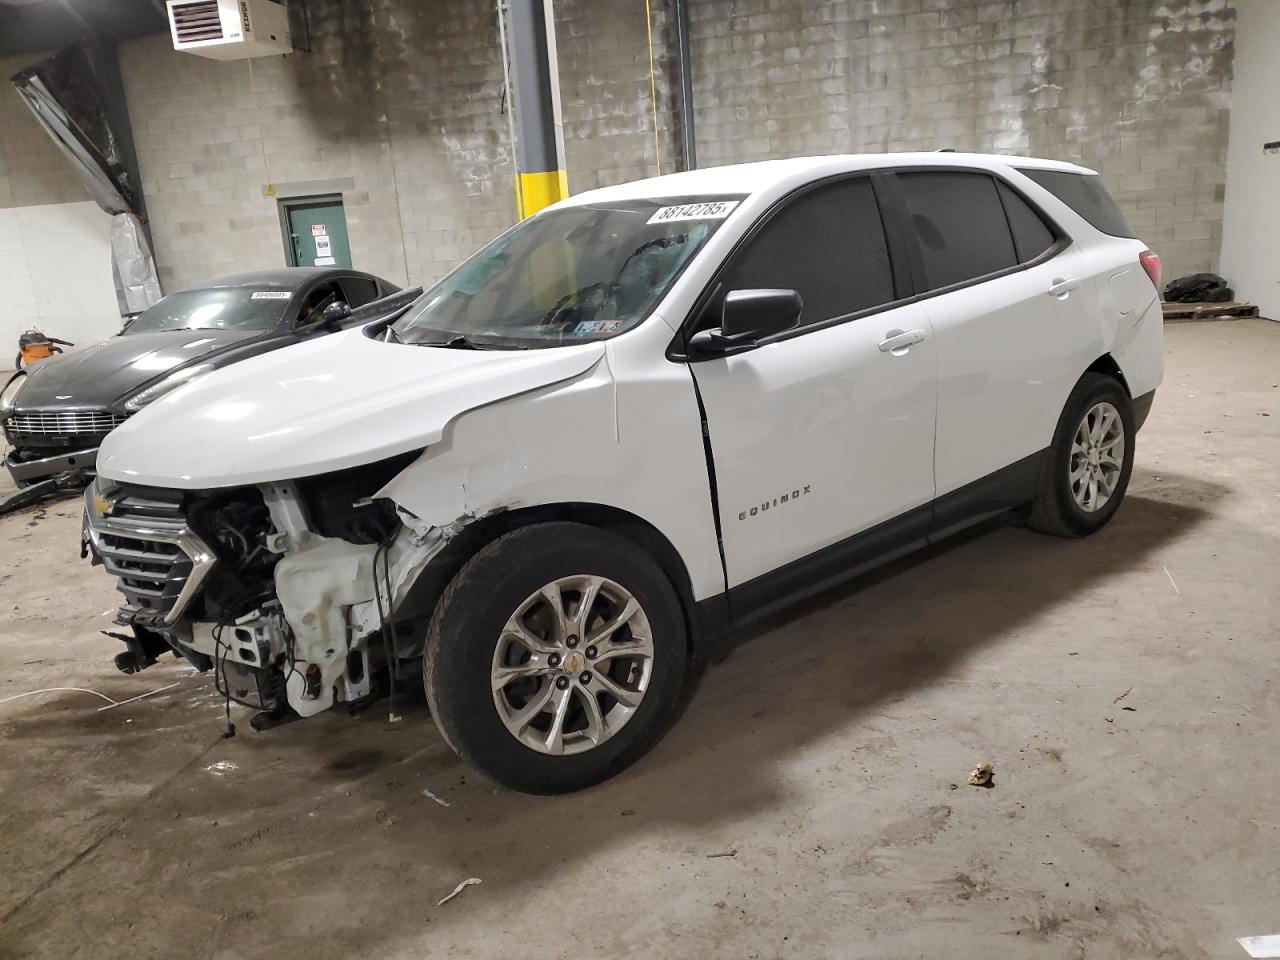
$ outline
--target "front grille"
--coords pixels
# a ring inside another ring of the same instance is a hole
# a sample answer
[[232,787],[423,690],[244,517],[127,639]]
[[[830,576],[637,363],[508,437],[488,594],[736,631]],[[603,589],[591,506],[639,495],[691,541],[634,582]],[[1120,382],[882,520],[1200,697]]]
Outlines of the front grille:
[[12,439],[54,437],[99,437],[108,433],[124,422],[127,417],[102,410],[88,411],[30,411],[13,413],[4,424]]
[[111,490],[100,481],[91,484],[85,494],[86,525],[95,552],[107,571],[118,578],[117,588],[128,601],[122,612],[128,621],[143,624],[172,624],[180,617],[215,562],[213,553],[187,525],[182,508],[180,492],[119,488]]
[[181,43],[223,39],[223,35],[218,0],[193,0],[193,2],[175,3],[170,6],[176,38]]

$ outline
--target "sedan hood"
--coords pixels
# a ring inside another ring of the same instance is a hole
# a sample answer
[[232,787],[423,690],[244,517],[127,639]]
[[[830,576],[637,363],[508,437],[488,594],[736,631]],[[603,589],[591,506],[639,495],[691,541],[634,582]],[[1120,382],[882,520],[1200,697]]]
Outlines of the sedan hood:
[[99,453],[97,471],[109,479],[172,488],[203,489],[287,480],[369,463],[437,443],[451,420],[468,410],[574,377],[592,368],[605,352],[602,342],[524,351],[456,349],[388,343],[367,338],[361,330],[351,330],[246,360],[199,378],[152,403],[108,436]]
[[116,336],[90,346],[42,361],[31,369],[17,405],[18,410],[55,407],[64,410],[103,409],[174,367],[236,343],[262,335],[260,331],[194,330],[171,330]]

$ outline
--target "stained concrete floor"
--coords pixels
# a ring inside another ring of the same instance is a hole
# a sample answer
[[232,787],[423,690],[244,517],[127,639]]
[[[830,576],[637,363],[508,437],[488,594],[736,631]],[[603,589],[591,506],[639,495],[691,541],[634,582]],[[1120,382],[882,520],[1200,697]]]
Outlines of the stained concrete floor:
[[[322,717],[256,735],[238,710],[239,735],[227,740],[211,680],[171,661],[129,678],[109,665],[118,643],[101,635],[116,599],[108,577],[76,559],[78,516],[74,499],[0,520],[0,699],[46,687],[86,687],[119,701],[174,684],[149,698],[114,708],[92,694],[62,691],[0,703],[0,957],[422,958],[498,956],[1100,958],[1245,957],[1234,937],[1280,932],[1280,685],[1276,663],[1280,602],[1280,325],[1249,321],[1169,325],[1167,378],[1139,447],[1127,503],[1107,530],[1087,541],[1057,541],[1006,524],[912,559],[807,605],[748,640],[727,662],[707,670],[679,726],[639,765],[603,787],[565,798],[533,798],[496,789],[456,761],[419,705],[390,727],[384,710]],[[964,783],[978,760],[995,763],[994,789]],[[441,907],[437,902],[468,877],[484,881]]]

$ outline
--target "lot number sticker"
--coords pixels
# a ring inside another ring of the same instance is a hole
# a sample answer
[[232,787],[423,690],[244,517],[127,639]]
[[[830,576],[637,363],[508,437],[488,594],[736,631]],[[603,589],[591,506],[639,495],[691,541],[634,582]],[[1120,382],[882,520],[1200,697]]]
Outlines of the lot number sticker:
[[293,295],[287,291],[256,291],[251,294],[251,300],[287,300]]
[[740,201],[717,201],[686,204],[659,208],[646,223],[651,224],[679,221],[710,219],[725,219],[736,207]]

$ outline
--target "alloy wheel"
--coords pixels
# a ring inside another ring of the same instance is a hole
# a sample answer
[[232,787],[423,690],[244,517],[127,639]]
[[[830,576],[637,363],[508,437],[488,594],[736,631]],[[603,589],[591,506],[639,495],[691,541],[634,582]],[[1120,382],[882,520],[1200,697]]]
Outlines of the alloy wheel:
[[1109,401],[1101,401],[1090,407],[1077,427],[1071,446],[1069,464],[1069,481],[1072,495],[1078,507],[1086,513],[1093,513],[1103,509],[1113,496],[1122,473],[1125,453],[1125,435],[1123,421],[1117,408]]
[[490,671],[494,703],[507,730],[524,745],[543,754],[566,755],[593,749],[612,737],[634,716],[648,688],[653,666],[653,641],[648,619],[636,598],[622,586],[604,577],[579,575],[553,580],[525,599],[507,621],[499,635]]

